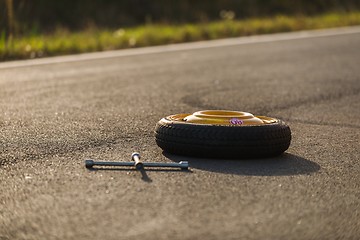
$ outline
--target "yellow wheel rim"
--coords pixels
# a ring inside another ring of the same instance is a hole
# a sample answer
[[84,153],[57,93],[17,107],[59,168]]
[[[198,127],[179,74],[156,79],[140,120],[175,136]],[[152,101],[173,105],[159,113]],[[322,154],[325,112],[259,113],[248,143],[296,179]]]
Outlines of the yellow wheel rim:
[[199,111],[192,114],[178,114],[169,116],[168,118],[173,121],[178,121],[186,123],[200,124],[215,125],[243,126],[250,125],[262,125],[275,123],[278,121],[277,119],[264,116],[254,116],[253,114],[246,112],[237,111],[215,110],[202,110],[204,111]]

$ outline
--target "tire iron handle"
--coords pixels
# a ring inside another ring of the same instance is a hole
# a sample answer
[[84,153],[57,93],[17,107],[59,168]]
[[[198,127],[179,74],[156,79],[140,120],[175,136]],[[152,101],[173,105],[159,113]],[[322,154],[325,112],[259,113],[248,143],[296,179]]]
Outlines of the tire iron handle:
[[[91,168],[95,166],[104,166],[123,167],[136,167],[136,163],[132,161],[133,162],[115,162],[99,161],[89,160],[85,160],[85,164],[86,168]],[[167,168],[180,168],[183,170],[188,170],[189,165],[187,161],[181,161],[178,163],[169,163],[149,162],[142,162],[142,167],[148,167]],[[142,168],[135,168],[139,170]]]
[[135,166],[135,162],[116,162],[100,161],[96,161],[89,159],[87,160],[85,160],[85,167],[88,168],[92,168],[94,166],[118,166],[131,167]]
[[136,152],[134,152],[131,157],[133,159],[131,160],[135,162],[135,167],[138,171],[139,170],[143,169],[144,165],[140,160],[140,154]]
[[137,152],[132,154],[132,160],[134,161],[128,162],[116,162],[100,161],[96,161],[89,159],[90,160],[85,160],[85,167],[87,168],[91,168],[94,166],[108,166],[127,167],[131,167],[135,166],[135,167],[138,171],[144,167],[148,167],[169,168],[180,168],[183,170],[188,170],[189,165],[187,161],[181,161],[178,163],[170,163],[150,162],[141,162],[140,160],[140,156]]

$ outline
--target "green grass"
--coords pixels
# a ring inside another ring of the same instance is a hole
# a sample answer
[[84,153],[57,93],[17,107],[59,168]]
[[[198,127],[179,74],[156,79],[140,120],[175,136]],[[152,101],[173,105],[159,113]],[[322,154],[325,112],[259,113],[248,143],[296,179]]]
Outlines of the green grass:
[[349,13],[330,13],[318,16],[309,17],[303,16],[279,16],[271,18],[240,20],[225,20],[213,22],[196,24],[174,25],[159,25],[155,24],[136,27],[113,30],[95,29],[88,29],[81,32],[70,32],[63,29],[59,29],[53,33],[44,35],[40,35],[24,36],[6,40],[4,33],[0,33],[0,60],[24,59],[49,56],[118,49],[166,44],[233,37],[302,30],[328,28],[345,26],[360,25],[360,12],[353,12]]

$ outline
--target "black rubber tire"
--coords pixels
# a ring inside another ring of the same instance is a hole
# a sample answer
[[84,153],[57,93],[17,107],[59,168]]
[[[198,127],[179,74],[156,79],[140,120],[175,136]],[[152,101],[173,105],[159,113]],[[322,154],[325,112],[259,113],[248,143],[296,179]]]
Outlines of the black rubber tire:
[[289,126],[280,120],[275,123],[263,125],[243,126],[225,126],[198,124],[173,121],[164,117],[157,124],[155,131],[156,144],[166,152],[180,155],[200,157],[242,159],[247,158],[273,157],[281,154],[288,149],[291,141],[291,132]]

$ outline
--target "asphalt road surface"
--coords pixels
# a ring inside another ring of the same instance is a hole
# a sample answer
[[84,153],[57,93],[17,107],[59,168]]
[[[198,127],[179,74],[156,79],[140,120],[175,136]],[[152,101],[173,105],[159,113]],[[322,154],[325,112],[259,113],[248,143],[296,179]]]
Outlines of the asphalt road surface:
[[[293,33],[205,42],[190,44],[7,63],[0,64],[0,239],[236,239],[359,239],[360,233],[360,145],[360,27],[320,32]],[[285,155],[270,159],[236,160],[187,158],[164,153],[156,145],[153,132],[156,122],[162,117],[177,113],[190,113],[205,109],[219,109],[240,110],[283,119],[291,126],[293,140]],[[162,171],[148,170],[141,172],[129,169],[87,170],[84,166],[84,159],[129,161],[133,151],[139,151],[144,161],[167,162],[189,160],[190,171]]]

